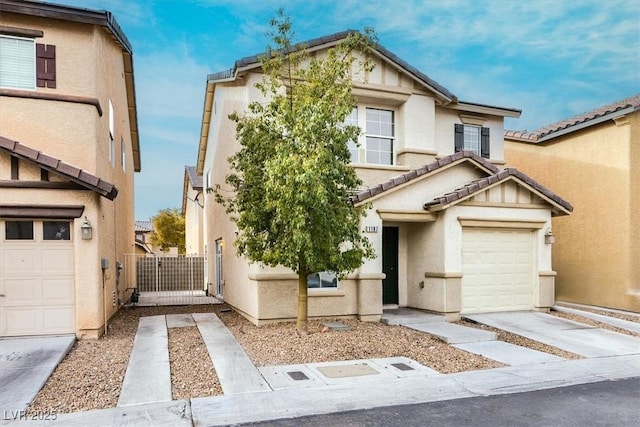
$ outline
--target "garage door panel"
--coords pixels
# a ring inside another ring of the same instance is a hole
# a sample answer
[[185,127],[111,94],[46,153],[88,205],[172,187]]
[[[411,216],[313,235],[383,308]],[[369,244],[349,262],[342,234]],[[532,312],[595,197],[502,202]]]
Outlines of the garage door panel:
[[4,321],[2,327],[2,334],[9,336],[30,335],[41,334],[42,318],[41,310],[32,308],[13,308],[6,308],[2,316]]
[[39,278],[35,277],[27,278],[7,279],[3,279],[4,285],[4,292],[3,303],[7,305],[26,305],[41,304],[41,284]]
[[67,274],[73,272],[73,252],[71,249],[55,248],[42,249],[42,273],[63,273]]
[[74,311],[72,306],[66,306],[68,307],[48,308],[43,309],[41,317],[43,322],[42,327],[43,332],[48,334],[57,333],[65,333],[66,331],[73,330],[75,322],[74,315]]
[[527,310],[532,308],[533,294],[532,276],[534,263],[533,240],[532,233],[528,230],[490,230],[464,229],[463,234],[463,243],[462,256],[463,266],[462,313]]
[[32,247],[23,248],[17,249],[3,248],[2,259],[3,257],[3,272],[9,275],[18,274],[33,274],[34,271],[40,271],[40,252]]
[[42,291],[43,299],[49,303],[54,304],[67,304],[74,299],[73,288],[73,280],[68,278],[53,278],[51,279],[42,279]]

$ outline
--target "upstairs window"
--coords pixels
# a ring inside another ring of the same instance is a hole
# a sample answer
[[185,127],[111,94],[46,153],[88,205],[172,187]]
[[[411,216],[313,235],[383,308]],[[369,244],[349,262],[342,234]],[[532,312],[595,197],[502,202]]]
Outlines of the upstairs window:
[[31,39],[8,36],[0,36],[0,87],[19,89],[35,89],[36,80],[35,49],[35,41]]
[[[358,163],[358,151],[359,149],[357,145],[356,141],[351,140],[348,144],[348,148],[350,152],[351,156],[351,163]],[[356,106],[352,111],[350,115],[345,119],[345,125],[358,126],[358,110]]]
[[484,158],[490,158],[490,137],[489,128],[474,125],[464,124],[455,124],[455,138],[454,142],[455,148],[455,152],[464,151],[470,151]]
[[33,90],[38,87],[56,88],[56,59],[55,46],[37,43],[31,38],[4,35],[0,35],[0,87],[24,90]]
[[114,108],[111,99],[109,99],[109,105],[108,103],[109,113],[109,148],[108,146],[109,154],[109,160],[112,167],[115,167],[115,127]]
[[360,142],[360,148],[354,140],[349,142],[348,147],[351,154],[351,163],[363,163],[385,165],[393,165],[395,132],[394,111],[382,109],[366,107],[356,107],[352,112],[345,120],[345,124],[350,125],[355,125],[366,131]]
[[125,142],[123,138],[121,138],[121,142],[120,146],[121,150],[121,164],[123,172],[126,171],[126,149]]
[[371,108],[366,108],[366,163],[386,165],[393,165],[394,128],[394,111]]

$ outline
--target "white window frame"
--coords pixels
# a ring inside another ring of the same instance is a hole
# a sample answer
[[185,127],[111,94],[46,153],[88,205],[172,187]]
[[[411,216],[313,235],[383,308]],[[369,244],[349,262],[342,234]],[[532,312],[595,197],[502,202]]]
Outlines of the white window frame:
[[[34,39],[30,38],[12,36],[11,35],[0,35],[0,87],[22,90],[35,90],[37,74],[36,67],[36,44]],[[20,48],[16,47],[12,53],[13,63],[11,63],[2,56],[8,55],[9,45],[12,40],[18,42],[25,42],[24,47]],[[15,64],[20,61],[25,62],[22,64]],[[17,76],[19,70],[22,76]],[[1,45],[5,45],[4,49]],[[10,65],[13,65],[10,69]]]
[[109,111],[109,117],[108,115],[109,125],[109,160],[112,167],[115,167],[115,127],[114,108],[111,99],[109,99],[108,107]]
[[120,143],[121,151],[120,149],[121,153],[121,163],[122,171],[125,172],[126,172],[126,149],[125,142],[123,137],[121,137],[121,145]]
[[[340,282],[335,273],[327,271],[318,272],[312,273],[307,276],[307,285],[308,289],[331,290],[335,290],[340,288]],[[317,282],[319,286],[311,286],[317,281],[311,276],[318,275]],[[323,287],[323,283],[328,283],[331,284]]]
[[482,139],[481,135],[482,131],[481,126],[468,124],[463,124],[463,150],[467,151],[471,151],[479,156],[481,155]]
[[[363,131],[358,140],[358,145],[354,142],[349,142],[349,150],[351,153],[351,159],[352,163],[366,164],[384,166],[390,166],[395,164],[395,157],[397,118],[397,114],[396,110],[391,108],[373,105],[358,105],[351,114],[350,116],[345,119],[345,123],[359,126]],[[369,110],[378,110],[391,113],[391,120],[392,130],[391,135],[387,135],[378,133],[373,133],[371,129],[367,129],[367,114]],[[387,152],[372,149],[373,142],[370,138],[389,140],[391,144],[390,159],[390,163],[370,162],[367,154],[373,151],[382,152]]]

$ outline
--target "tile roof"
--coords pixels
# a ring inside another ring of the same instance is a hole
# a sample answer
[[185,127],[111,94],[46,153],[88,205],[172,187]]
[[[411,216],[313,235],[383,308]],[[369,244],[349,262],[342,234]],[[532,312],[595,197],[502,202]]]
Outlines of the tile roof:
[[93,191],[110,200],[114,200],[118,193],[117,188],[112,184],[84,170],[38,151],[16,141],[0,136],[0,151],[4,151],[11,155],[36,164],[43,169],[57,174],[88,189]]
[[[444,87],[414,67],[409,64],[381,45],[376,43],[375,50],[388,60],[396,63],[406,71],[424,84],[451,101],[457,102],[457,97]],[[260,57],[266,54],[265,52],[259,54],[248,56],[240,59],[236,61],[233,68],[209,75],[208,81],[222,80],[231,79],[239,68],[250,67],[260,63]],[[338,41],[347,37],[351,34],[358,33],[358,30],[347,30],[322,37],[315,38],[299,44],[305,46],[307,49]]]
[[150,232],[154,231],[153,222],[148,220],[136,220],[135,223],[135,232]]
[[573,212],[573,206],[568,202],[530,177],[514,168],[506,168],[494,174],[473,181],[453,191],[436,198],[424,204],[424,208],[428,209],[435,206],[443,207],[472,195],[480,192],[491,185],[502,181],[510,177],[515,177],[560,206],[569,212]]
[[203,188],[203,176],[197,174],[195,166],[185,166],[185,170],[191,184],[191,185],[194,190],[202,190]]
[[563,130],[568,130],[579,125],[589,125],[589,122],[600,123],[596,119],[604,118],[608,115],[625,109],[632,108],[636,111],[640,108],[640,93],[633,96],[595,109],[590,111],[540,128],[532,132],[524,131],[505,130],[504,136],[527,141],[536,142],[543,140],[552,138],[559,132]]
[[482,166],[490,173],[496,174],[500,171],[496,166],[485,159],[469,151],[462,151],[441,158],[436,161],[398,176],[390,179],[375,186],[358,192],[351,197],[353,203],[359,203],[384,192],[415,179],[426,174],[434,171],[459,160],[467,158],[472,160]]

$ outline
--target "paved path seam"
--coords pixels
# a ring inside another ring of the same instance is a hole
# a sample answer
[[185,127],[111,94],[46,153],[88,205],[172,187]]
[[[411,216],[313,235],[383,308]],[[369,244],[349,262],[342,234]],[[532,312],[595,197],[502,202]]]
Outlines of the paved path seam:
[[139,404],[168,401],[172,401],[172,396],[168,344],[168,335],[165,315],[140,317],[140,319],[118,401],[117,407]]

